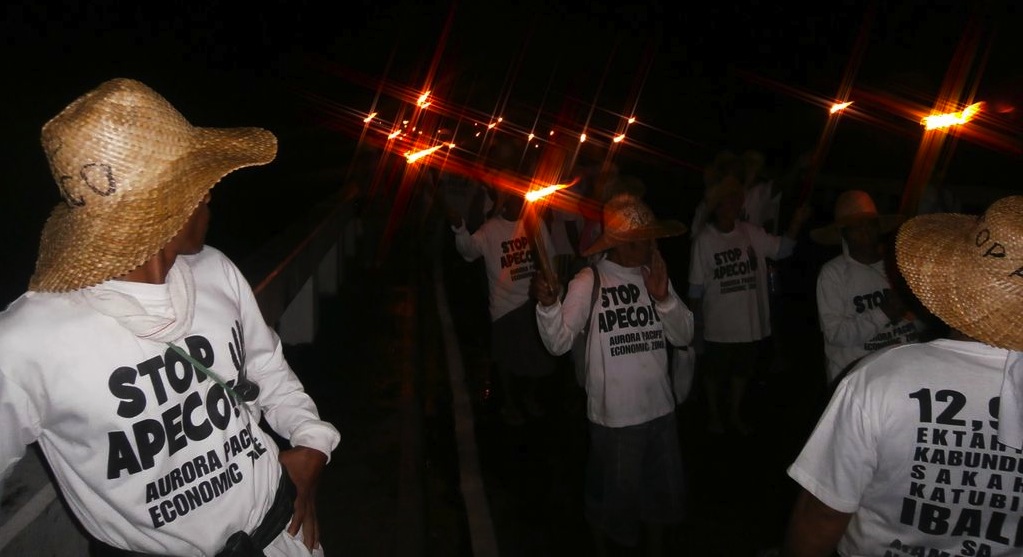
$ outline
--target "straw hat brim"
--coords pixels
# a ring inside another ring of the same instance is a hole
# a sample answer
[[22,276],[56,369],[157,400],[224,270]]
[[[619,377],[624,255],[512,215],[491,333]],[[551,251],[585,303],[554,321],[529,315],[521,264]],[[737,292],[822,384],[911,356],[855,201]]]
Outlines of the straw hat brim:
[[259,128],[197,128],[192,129],[191,148],[163,173],[153,177],[146,187],[126,191],[116,204],[97,204],[74,208],[63,202],[54,208],[43,227],[35,272],[30,280],[29,289],[34,291],[55,292],[69,291],[91,286],[125,274],[139,266],[163,248],[183,227],[208,191],[226,175],[241,168],[270,163],[276,155],[277,141],[272,132]]
[[586,249],[581,252],[582,256],[587,257],[607,250],[622,244],[635,241],[642,241],[682,235],[687,231],[687,227],[680,222],[672,220],[662,220],[645,226],[626,231],[615,233],[605,231],[597,240]]
[[914,294],[928,310],[950,326],[977,340],[990,345],[1023,352],[1023,309],[1020,302],[1023,298],[1023,287],[1007,273],[997,258],[982,258],[970,257],[974,244],[973,238],[969,236],[976,222],[977,216],[954,214],[931,214],[915,217],[901,227],[896,239],[896,260],[900,271]]
[[897,229],[905,220],[905,217],[901,215],[871,215],[840,219],[835,222],[825,226],[814,229],[810,231],[810,236],[813,241],[819,244],[828,245],[837,245],[841,243],[842,238],[841,229],[855,223],[870,219],[877,219],[881,233],[885,234]]

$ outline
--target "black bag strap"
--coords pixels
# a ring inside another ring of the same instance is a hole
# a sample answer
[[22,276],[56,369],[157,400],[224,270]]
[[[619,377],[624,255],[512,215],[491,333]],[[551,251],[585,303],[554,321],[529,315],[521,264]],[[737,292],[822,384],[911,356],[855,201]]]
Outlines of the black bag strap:
[[589,267],[593,275],[593,284],[592,288],[590,309],[588,315],[581,333],[585,336],[587,336],[592,318],[593,308],[594,308],[600,292],[600,277],[594,262]]

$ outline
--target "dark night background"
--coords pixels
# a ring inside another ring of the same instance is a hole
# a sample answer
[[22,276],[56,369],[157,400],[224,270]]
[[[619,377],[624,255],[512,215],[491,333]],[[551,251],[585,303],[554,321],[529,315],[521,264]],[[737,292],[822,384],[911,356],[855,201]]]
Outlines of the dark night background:
[[[280,156],[271,166],[232,173],[216,190],[210,242],[240,258],[341,184],[353,143],[350,111],[367,112],[382,81],[418,90],[441,44],[434,88],[485,120],[490,114],[534,118],[540,112],[613,128],[620,114],[634,111],[639,120],[620,152],[620,165],[646,179],[657,213],[688,221],[702,185],[699,168],[720,148],[760,148],[776,169],[813,146],[826,118],[825,107],[766,83],[777,82],[827,103],[836,93],[870,5],[876,8],[854,86],[883,92],[926,108],[932,105],[964,31],[976,28],[989,55],[974,98],[1001,106],[997,126],[1017,143],[1014,151],[960,141],[949,163],[947,182],[1018,191],[1020,96],[1021,16],[1011,2],[830,2],[804,7],[777,1],[720,2],[698,5],[661,1],[638,4],[534,2],[415,2],[323,3],[306,0],[257,2],[32,2],[17,0],[0,7],[4,60],[3,114],[5,178],[0,199],[0,233],[4,238],[0,303],[6,304],[23,290],[32,269],[39,232],[48,211],[59,199],[38,140],[41,125],[79,95],[110,77],[136,77],[164,95],[194,124],[205,126],[260,126],[273,130],[280,139]],[[876,115],[885,125],[849,118],[838,127],[823,173],[905,180],[921,134],[919,123],[862,102],[856,107]],[[385,95],[380,99],[381,115],[396,102]]]

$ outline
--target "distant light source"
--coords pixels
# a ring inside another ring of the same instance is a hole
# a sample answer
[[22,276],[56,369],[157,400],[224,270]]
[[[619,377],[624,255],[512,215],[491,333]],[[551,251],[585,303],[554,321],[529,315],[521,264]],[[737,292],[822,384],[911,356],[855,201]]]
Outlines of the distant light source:
[[835,103],[830,107],[830,113],[833,114],[840,111],[845,109],[853,103],[853,101],[847,101],[849,102]]
[[961,111],[932,115],[924,117],[921,121],[926,130],[930,130],[946,128],[956,125],[961,125],[973,119],[976,114],[980,112],[983,106],[984,102],[979,102],[970,105]]

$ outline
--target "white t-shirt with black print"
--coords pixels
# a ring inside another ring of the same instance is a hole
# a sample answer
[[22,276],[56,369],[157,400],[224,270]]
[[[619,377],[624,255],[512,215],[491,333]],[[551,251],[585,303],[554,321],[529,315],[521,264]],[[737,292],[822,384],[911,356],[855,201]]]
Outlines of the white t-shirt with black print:
[[648,294],[640,267],[624,267],[603,258],[596,265],[600,278],[600,292],[591,312],[593,274],[589,267],[583,268],[570,282],[564,300],[547,307],[537,304],[537,322],[544,344],[552,354],[561,355],[569,351],[576,336],[590,318],[585,385],[588,401],[588,419],[594,423],[609,427],[624,427],[648,422],[674,411],[675,402],[669,379],[665,340],[676,346],[689,345],[693,332],[693,315],[669,284],[669,297],[657,303]]
[[694,285],[702,287],[702,307],[704,323],[704,340],[722,343],[752,342],[770,336],[771,330],[766,264],[766,257],[777,258],[782,245],[781,237],[769,234],[762,228],[745,222],[737,221],[732,231],[726,233],[709,224],[693,241],[689,273],[690,290]]
[[976,342],[943,340],[898,346],[865,357],[838,386],[837,391],[804,448],[787,472],[796,482],[832,509],[854,515],[837,549],[844,556],[984,555],[1005,557],[1023,555],[1023,453],[1000,444],[997,439],[997,413],[1007,351]]
[[[73,512],[90,534],[108,544],[147,553],[178,555],[214,555],[236,530],[253,531],[272,504],[282,470],[275,441],[258,427],[260,416],[290,444],[311,447],[329,455],[340,439],[335,427],[319,419],[317,408],[283,357],[280,339],[266,324],[246,279],[222,253],[208,246],[196,255],[184,256],[195,278],[195,314],[190,328],[176,345],[232,386],[242,370],[259,385],[258,399],[251,404],[237,403],[219,383],[204,374],[165,343],[139,338],[112,318],[97,312],[74,293],[25,293],[0,315],[0,477],[24,456],[27,444],[38,442]],[[147,304],[169,299],[166,284],[104,283]]]
[[882,348],[917,341],[921,327],[916,322],[902,320],[893,324],[881,308],[881,304],[891,288],[885,269],[883,260],[870,265],[858,262],[847,254],[843,253],[824,264],[818,275],[816,294],[820,326],[824,340],[824,348],[827,361],[826,371],[828,383],[833,383],[843,370],[859,358]]
[[[540,271],[534,260],[534,255],[525,219],[511,220],[499,216],[487,220],[476,232],[470,235],[465,227],[454,228],[456,248],[466,261],[473,261],[482,255],[488,280],[489,310],[492,322],[527,302],[529,298],[529,287],[534,271]],[[550,260],[554,253],[546,224],[541,221],[540,230]]]

